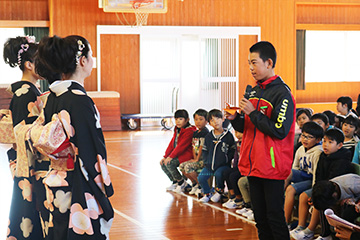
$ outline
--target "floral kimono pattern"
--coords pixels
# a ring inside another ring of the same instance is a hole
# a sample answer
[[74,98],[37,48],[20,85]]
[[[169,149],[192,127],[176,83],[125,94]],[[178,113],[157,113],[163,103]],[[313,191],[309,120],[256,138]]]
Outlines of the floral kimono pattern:
[[[11,173],[14,177],[13,192],[8,224],[7,239],[18,240],[22,239],[31,240],[39,240],[43,239],[40,221],[39,213],[36,209],[35,199],[33,195],[33,186],[35,167],[31,165],[30,170],[29,177],[19,176],[15,176],[15,172],[17,161],[17,155],[15,150],[12,147],[8,152]],[[36,86],[29,82],[25,81],[20,81],[12,84],[10,90],[13,94],[9,109],[11,110],[13,125],[15,127],[19,124],[31,124],[38,116],[42,107],[41,101],[39,97],[41,93]]]
[[65,165],[66,170],[57,167],[56,160],[51,159],[51,166],[49,171],[38,179],[36,190],[45,240],[62,240],[91,239],[96,240],[109,239],[109,233],[114,214],[111,204],[108,198],[113,195],[113,189],[108,172],[106,160],[107,157],[104,138],[100,124],[100,116],[92,100],[81,85],[74,81],[68,80],[54,82],[50,87],[50,94],[44,108],[45,124],[50,122],[55,114],[60,118],[71,145],[75,152],[75,156],[69,156]]

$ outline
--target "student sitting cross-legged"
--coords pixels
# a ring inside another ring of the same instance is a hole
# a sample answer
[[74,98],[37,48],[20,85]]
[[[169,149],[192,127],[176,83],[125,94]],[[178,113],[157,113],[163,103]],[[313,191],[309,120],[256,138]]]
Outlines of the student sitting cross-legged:
[[293,183],[290,185],[286,186],[285,195],[285,203],[284,208],[287,224],[290,224],[293,209],[295,200],[295,196],[300,194],[304,191],[311,188],[313,182],[313,174],[315,173],[317,164],[319,157],[322,152],[322,147],[320,143],[324,134],[323,128],[318,124],[314,122],[308,122],[303,125],[301,139],[302,145],[296,152],[291,172],[285,183]]
[[[231,161],[234,156],[235,149],[236,147],[234,138],[231,132],[223,128],[222,126],[224,119],[223,115],[221,111],[217,109],[214,109],[209,112],[208,116],[208,120],[210,124],[214,129],[205,137],[205,142],[203,148],[203,155],[205,167],[198,176],[198,180],[204,192],[204,196],[199,200],[202,202],[207,202],[210,200],[217,203],[220,199],[224,189],[224,181],[223,174],[224,170],[230,168]],[[212,193],[209,185],[208,180],[211,176],[215,176],[216,186],[216,190],[215,194]]]

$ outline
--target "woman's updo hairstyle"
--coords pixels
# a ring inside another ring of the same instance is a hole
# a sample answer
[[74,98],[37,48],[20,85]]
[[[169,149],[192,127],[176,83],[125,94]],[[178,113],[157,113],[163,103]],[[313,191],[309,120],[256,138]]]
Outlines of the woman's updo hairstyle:
[[4,45],[3,58],[5,62],[5,63],[10,65],[10,67],[14,67],[19,66],[19,67],[23,72],[24,70],[24,65],[26,61],[28,61],[33,62],[34,58],[34,56],[38,48],[38,45],[33,37],[21,37],[19,36],[15,38],[10,38],[6,41]]
[[41,70],[37,67],[37,73],[44,78],[48,78],[48,76],[43,76],[42,73],[63,74],[73,74],[75,71],[81,57],[82,56],[88,57],[89,48],[89,44],[87,40],[81,36],[73,35],[62,38],[56,36],[50,37],[45,37],[41,39],[38,50],[37,59],[41,68],[46,68]]

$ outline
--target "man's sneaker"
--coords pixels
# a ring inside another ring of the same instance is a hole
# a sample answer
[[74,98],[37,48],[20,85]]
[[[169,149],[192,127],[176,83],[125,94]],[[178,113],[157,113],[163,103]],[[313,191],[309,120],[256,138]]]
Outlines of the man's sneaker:
[[195,195],[197,190],[198,190],[198,184],[194,185],[189,193],[191,195]]
[[189,185],[185,180],[181,185],[177,185],[176,190],[175,188],[174,192],[179,193],[185,192],[184,191],[187,185]]
[[174,191],[178,185],[177,183],[174,183],[165,189],[168,191]]
[[247,208],[243,208],[241,209],[235,211],[235,212],[240,215],[242,215],[246,213],[247,211],[252,210]]
[[211,192],[210,194],[205,194],[199,201],[203,203],[207,203],[209,201],[212,196]]
[[216,203],[217,201],[218,203],[221,198],[221,194],[217,192],[211,197],[211,201],[215,203]]
[[296,240],[310,240],[314,239],[314,232],[307,233],[306,234],[304,230],[291,234],[293,235],[290,236]]
[[332,236],[330,235],[326,237],[324,237],[320,236],[315,239],[317,240],[332,240]]

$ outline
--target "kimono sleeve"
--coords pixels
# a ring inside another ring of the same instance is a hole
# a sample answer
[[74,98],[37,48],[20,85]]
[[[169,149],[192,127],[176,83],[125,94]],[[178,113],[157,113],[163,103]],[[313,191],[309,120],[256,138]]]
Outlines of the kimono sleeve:
[[113,193],[113,189],[107,167],[107,156],[105,142],[100,123],[100,116],[92,100],[86,96],[80,96],[76,97],[76,104],[73,105],[70,113],[71,119],[71,123],[74,128],[74,136],[69,139],[73,142],[78,150],[78,156],[82,170],[84,175],[88,174],[87,179],[91,184],[95,183],[100,191],[109,198]]

